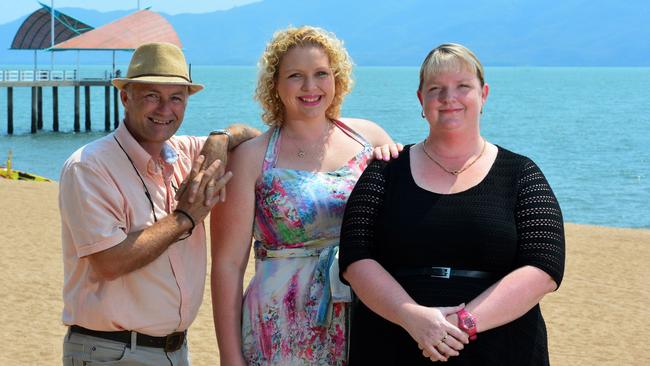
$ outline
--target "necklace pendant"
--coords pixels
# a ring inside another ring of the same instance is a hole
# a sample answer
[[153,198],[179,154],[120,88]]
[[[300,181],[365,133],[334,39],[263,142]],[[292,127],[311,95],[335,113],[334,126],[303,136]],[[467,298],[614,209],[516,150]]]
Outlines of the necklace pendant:
[[298,157],[300,158],[304,158],[305,154],[305,153],[306,152],[301,149],[300,148],[297,154]]
[[469,164],[457,170],[449,170],[446,168],[439,162],[432,157],[427,151],[425,146],[427,141],[426,138],[422,143],[422,149],[425,155],[433,162],[439,167],[446,172],[454,176],[457,176],[465,171],[471,167],[477,160],[481,158],[485,150],[487,143],[483,137],[483,145],[480,152],[478,156],[472,160]]

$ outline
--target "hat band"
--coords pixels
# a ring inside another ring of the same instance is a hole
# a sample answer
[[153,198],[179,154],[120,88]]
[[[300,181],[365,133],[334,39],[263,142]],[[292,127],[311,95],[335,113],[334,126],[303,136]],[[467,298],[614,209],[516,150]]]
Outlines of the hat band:
[[174,74],[138,74],[140,75],[131,76],[127,76],[128,79],[133,79],[137,78],[153,76],[156,77],[176,77],[181,78],[191,83],[193,83],[192,82],[191,78],[186,77],[186,76]]

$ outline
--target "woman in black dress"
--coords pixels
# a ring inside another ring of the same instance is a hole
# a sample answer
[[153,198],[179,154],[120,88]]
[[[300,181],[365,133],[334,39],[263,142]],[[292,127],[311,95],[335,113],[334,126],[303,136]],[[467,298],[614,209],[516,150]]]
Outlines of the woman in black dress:
[[350,365],[406,365],[427,364],[433,361],[447,361],[455,365],[549,365],[546,331],[539,304],[544,295],[557,289],[562,279],[564,268],[564,236],[562,215],[556,199],[543,174],[533,161],[489,142],[480,134],[479,119],[489,91],[480,62],[470,50],[458,44],[443,44],[430,52],[420,69],[420,84],[417,94],[422,106],[422,115],[429,123],[429,135],[422,142],[406,147],[398,159],[389,162],[375,161],[363,173],[348,201],[342,227],[339,262],[342,279],[348,281],[361,301],[354,307],[350,342]]

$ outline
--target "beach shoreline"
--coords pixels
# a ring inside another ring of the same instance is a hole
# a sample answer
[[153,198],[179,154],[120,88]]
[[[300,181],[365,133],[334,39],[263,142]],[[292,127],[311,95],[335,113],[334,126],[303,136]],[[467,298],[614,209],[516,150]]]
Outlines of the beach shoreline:
[[[646,330],[642,322],[650,313],[647,306],[650,301],[650,269],[646,264],[650,256],[650,230],[606,227],[567,223],[565,227],[567,242],[567,264],[563,283],[557,292],[549,295],[541,303],[548,330],[551,365],[650,365],[645,337],[650,331]],[[59,214],[57,201],[58,183],[42,183],[0,179],[0,220],[3,230],[0,234],[0,265],[5,275],[0,277],[0,286],[6,290],[0,301],[3,311],[0,319],[5,324],[0,341],[14,347],[0,355],[0,364],[56,365],[61,363],[61,342],[66,330],[60,319],[62,306],[61,289],[63,278]],[[207,285],[199,315],[188,333],[193,366],[219,365],[217,347],[212,322],[209,285]],[[253,265],[248,265],[247,278],[253,275]]]

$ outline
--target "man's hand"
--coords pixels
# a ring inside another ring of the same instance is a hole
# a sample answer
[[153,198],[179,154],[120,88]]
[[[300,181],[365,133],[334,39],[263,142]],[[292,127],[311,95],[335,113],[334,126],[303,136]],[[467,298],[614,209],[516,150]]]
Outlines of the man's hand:
[[220,193],[232,176],[231,172],[222,173],[224,164],[220,160],[216,160],[206,168],[205,157],[201,154],[194,162],[191,173],[192,179],[186,182],[184,192],[177,193],[178,199],[178,203],[177,207],[191,215],[195,222],[200,222],[205,218],[215,204],[219,201]]
[[[175,198],[178,201],[190,185],[190,195],[187,200],[191,203],[193,203],[196,197],[195,196],[198,190],[198,184],[200,181],[195,180],[197,173],[202,170],[205,170],[216,161],[220,161],[221,163],[217,171],[217,176],[220,177],[223,175],[227,162],[228,142],[228,135],[210,135],[207,139],[201,151],[202,161],[201,166],[196,166],[196,160],[189,175],[184,179],[176,193]],[[221,201],[225,201],[225,187],[223,187],[221,191],[219,191]]]
[[[243,142],[261,134],[260,130],[241,124],[233,124],[227,128],[231,137],[225,134],[209,135],[202,149],[201,153],[205,158],[202,165],[199,169],[207,169],[215,160],[220,160],[222,163],[217,173],[218,178],[224,173],[227,163],[228,151],[233,149]],[[197,171],[193,170],[181,184],[175,196],[178,201],[188,187],[188,182],[194,182],[195,175]],[[191,194],[188,198],[189,202],[194,202],[198,186],[195,186],[190,189]],[[226,198],[226,190],[225,185],[219,190],[219,198],[222,203]]]

